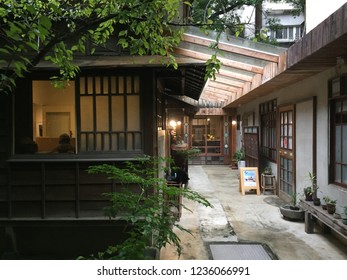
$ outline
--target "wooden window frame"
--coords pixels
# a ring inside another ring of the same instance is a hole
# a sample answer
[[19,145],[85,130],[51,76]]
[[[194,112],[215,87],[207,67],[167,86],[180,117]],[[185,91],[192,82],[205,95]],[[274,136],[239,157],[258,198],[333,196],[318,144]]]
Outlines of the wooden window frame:
[[[139,108],[138,108],[140,116],[139,123],[140,127],[138,131],[130,131],[128,128],[128,110],[127,106],[128,102],[128,97],[133,96],[140,96],[140,77],[137,75],[128,74],[120,75],[116,74],[108,75],[91,75],[85,74],[79,78],[79,82],[76,83],[77,132],[79,141],[78,142],[78,149],[79,153],[122,153],[143,152],[143,136],[141,120],[141,97],[139,101]],[[93,125],[92,123],[93,129],[90,131],[82,131],[81,124],[81,99],[83,96],[92,98],[93,113],[92,111]],[[97,127],[97,118],[96,103],[97,99],[105,96],[108,100],[108,131],[99,131]],[[112,103],[111,99],[114,97],[118,97],[123,98],[123,114],[124,116],[123,123],[124,130],[115,131],[112,127],[113,118]],[[99,92],[96,90],[95,81],[96,77],[100,78]],[[139,92],[136,92],[135,87],[135,79],[138,79],[139,85]],[[140,140],[140,148],[136,147],[135,139],[136,135]],[[80,83],[82,77],[83,79],[84,87],[86,92],[81,92],[81,87]],[[85,149],[81,148],[82,141],[82,137],[85,133]],[[110,137],[107,148],[103,142],[105,137]],[[92,79],[92,89],[88,89],[88,79]],[[114,91],[111,88],[111,79],[115,79]],[[111,135],[114,135],[115,139],[118,139],[116,145],[113,143]],[[101,150],[97,148],[97,143],[101,138]],[[90,146],[88,142],[90,136],[93,142]],[[124,137],[123,144],[119,141],[120,137]],[[103,85],[105,78],[107,81],[107,87]],[[132,140],[131,146],[128,141],[129,136]],[[121,87],[123,91],[119,91]],[[122,86],[119,85],[122,81]],[[128,88],[130,84],[130,89]]]
[[[331,78],[328,82],[329,113],[330,123],[330,141],[329,145],[330,150],[329,175],[329,183],[339,186],[343,188],[347,188],[347,179],[345,184],[343,181],[343,169],[344,165],[347,169],[347,158],[344,161],[342,151],[341,154],[341,161],[337,162],[336,157],[336,126],[347,127],[347,121],[343,122],[343,115],[347,115],[347,110],[343,111],[343,101],[347,106],[347,75],[342,75]],[[341,165],[340,181],[336,181],[336,164]],[[343,149],[343,134],[341,129],[341,152]],[[337,112],[336,105],[341,102],[341,111]],[[337,126],[337,120],[340,115],[341,122]]]
[[260,141],[260,150],[262,157],[272,162],[277,163],[277,127],[276,120],[277,100],[276,99],[263,103],[259,104],[260,119],[261,125],[260,134],[261,132]]

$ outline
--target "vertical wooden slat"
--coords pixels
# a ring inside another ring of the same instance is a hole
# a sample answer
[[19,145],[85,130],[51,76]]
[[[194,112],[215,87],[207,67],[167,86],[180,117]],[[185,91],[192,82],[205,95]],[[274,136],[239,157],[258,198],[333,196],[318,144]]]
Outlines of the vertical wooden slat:
[[11,175],[11,168],[12,167],[8,166],[8,172],[9,176],[8,181],[8,218],[11,219],[13,215],[13,211],[12,206],[13,208],[12,201],[12,179],[10,173]]
[[80,174],[79,169],[79,164],[77,161],[75,164],[75,217],[78,218],[80,217],[80,183],[79,178]]
[[46,167],[44,162],[42,162],[41,165],[41,218],[44,219],[46,218]]
[[93,76],[92,79],[92,89],[93,107],[93,150],[95,151],[97,147],[97,132],[96,134],[97,128],[97,118],[96,101],[96,93],[95,80],[95,76]]

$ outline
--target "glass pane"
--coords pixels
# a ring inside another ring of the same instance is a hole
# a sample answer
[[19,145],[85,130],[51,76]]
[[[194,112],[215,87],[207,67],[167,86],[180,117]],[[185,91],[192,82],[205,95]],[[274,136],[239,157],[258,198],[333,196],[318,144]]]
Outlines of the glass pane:
[[81,130],[84,131],[92,131],[93,129],[93,100],[91,96],[81,96],[80,100],[81,114]]
[[288,149],[293,149],[292,144],[292,137],[288,137]]
[[289,111],[288,114],[288,123],[291,124],[293,123],[292,115],[292,111]]
[[92,94],[93,92],[93,77],[87,77],[87,82],[88,80],[87,86],[87,90],[86,90],[88,94]]
[[97,124],[96,131],[108,131],[109,129],[109,124],[108,101],[108,97],[106,96],[98,96],[96,99],[96,116]]
[[123,131],[125,130],[124,123],[124,100],[123,96],[113,96],[112,99],[112,131]]
[[86,143],[86,135],[81,133],[80,140],[81,141],[80,145],[81,151],[85,151],[87,150]]
[[88,133],[86,134],[81,134],[81,151],[89,151],[94,149],[94,137],[92,133]]
[[110,134],[108,133],[106,133],[102,136],[104,137],[103,140],[104,145],[103,150],[106,151],[110,151]]
[[211,153],[220,154],[220,148],[218,147],[214,147],[216,148],[207,148],[207,153]]
[[109,81],[108,77],[103,77],[103,93],[108,94],[109,92]]
[[134,150],[134,138],[132,133],[128,133],[127,136],[127,151],[129,151]]
[[80,94],[85,94],[85,79],[86,78],[82,77],[80,79]]
[[134,93],[139,94],[140,92],[140,80],[138,76],[135,76],[134,79]]
[[342,158],[341,157],[342,152],[341,147],[341,126],[336,126],[335,136],[335,161],[337,162],[341,162]]
[[141,139],[141,135],[140,133],[136,133],[135,136],[135,150],[140,150],[142,148]]
[[123,94],[124,92],[124,78],[123,76],[119,76],[118,79],[118,92],[119,94]]
[[138,96],[127,96],[127,115],[128,121],[127,119],[128,126],[128,130],[131,131],[140,131],[140,97]]
[[292,185],[293,177],[292,179],[292,174],[290,171],[288,174],[288,183]]
[[95,92],[96,94],[100,94],[101,92],[101,86],[100,77],[95,77]]
[[111,92],[112,94],[116,94],[117,92],[117,77],[113,76],[110,77],[111,88]]
[[292,125],[288,125],[288,136],[292,136]]
[[102,151],[103,149],[103,143],[102,134],[100,133],[99,132],[96,136],[96,151]]
[[131,76],[127,76],[126,79],[126,93],[130,94],[133,93],[132,84],[132,78]]
[[335,112],[336,111],[337,112],[341,112],[341,102],[340,101],[336,102]]
[[347,100],[343,101],[342,107],[343,105],[342,110],[343,112],[347,112],[347,101],[345,101]]
[[288,171],[292,172],[293,170],[293,161],[291,160],[289,160],[287,161],[288,165]]
[[117,142],[118,146],[118,150],[124,150],[126,149],[125,144],[125,133],[119,133],[118,135]]

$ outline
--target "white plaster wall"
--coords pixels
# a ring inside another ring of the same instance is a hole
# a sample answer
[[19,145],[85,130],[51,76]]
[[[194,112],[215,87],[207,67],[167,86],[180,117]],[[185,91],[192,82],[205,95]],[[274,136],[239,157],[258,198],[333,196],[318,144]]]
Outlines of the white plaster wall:
[[323,0],[306,0],[306,27],[307,33],[313,29],[333,13],[339,8],[347,2],[347,0],[329,0],[331,1]]
[[[317,96],[317,178],[317,182],[319,187],[318,196],[322,198],[324,194],[327,195],[333,199],[337,199],[337,212],[342,212],[342,206],[347,204],[347,190],[337,186],[328,185],[329,141],[328,97],[327,88],[327,83],[328,79],[336,75],[336,70],[333,68],[301,82],[282,89],[265,97],[257,98],[253,101],[238,108],[237,113],[242,115],[243,113],[255,112],[255,120],[256,125],[259,125],[259,104],[275,98],[277,98],[277,106],[292,104],[299,104],[309,99],[313,96]],[[303,181],[303,175],[308,169],[303,172],[299,172],[300,177],[297,180],[297,184],[301,189],[305,183]],[[304,160],[306,156],[302,156],[299,154],[304,152],[301,148],[297,148],[296,155],[298,159]],[[300,107],[301,121],[305,122],[302,111],[304,108]],[[301,136],[299,130],[296,135],[301,139],[305,137],[304,133]],[[347,72],[347,67],[343,67],[342,72]],[[300,126],[305,127],[306,123],[301,123]],[[277,167],[272,167],[273,171],[277,170]]]
[[295,160],[296,164],[296,189],[298,194],[303,194],[303,189],[309,185],[308,172],[313,172],[313,145],[312,147],[313,139],[313,107],[314,105],[313,98],[299,102],[296,105],[295,111],[296,111],[295,129],[296,143],[296,156]]

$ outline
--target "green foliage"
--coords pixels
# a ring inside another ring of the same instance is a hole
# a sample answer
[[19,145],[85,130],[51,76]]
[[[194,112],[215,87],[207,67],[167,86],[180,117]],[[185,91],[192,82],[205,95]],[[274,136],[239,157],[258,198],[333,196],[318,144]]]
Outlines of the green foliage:
[[[113,43],[128,51],[133,55],[157,55],[163,58],[163,63],[177,67],[177,63],[172,55],[173,48],[180,42],[183,32],[182,28],[171,28],[174,23],[178,24],[180,0],[151,0],[147,1],[129,0],[84,0],[76,1],[42,0],[20,1],[2,0],[0,4],[0,35],[1,39],[0,56],[0,91],[11,92],[18,77],[22,77],[33,69],[43,59],[57,66],[60,73],[51,79],[58,82],[57,86],[62,85],[61,81],[67,81],[75,77],[79,69],[74,63],[74,57],[79,54],[93,55],[93,46],[102,46],[112,38]],[[91,45],[92,49],[87,49],[86,45]]]
[[266,166],[263,171],[264,174],[272,174],[272,168],[270,166]]
[[233,158],[234,161],[237,162],[245,159],[245,154],[243,149],[239,149],[241,150],[238,150],[234,153]]
[[330,198],[329,202],[326,203],[329,204],[336,205],[337,201],[338,200],[331,200]]
[[[58,67],[58,73],[51,78],[57,87],[63,86],[65,82],[75,78],[79,70],[73,61],[78,54],[93,55],[96,46],[105,46],[106,42],[110,42],[133,55],[141,55],[158,56],[162,58],[162,63],[177,68],[177,63],[173,54],[173,48],[177,46],[182,39],[183,27],[190,25],[198,25],[204,30],[214,30],[218,32],[227,32],[240,37],[248,24],[241,21],[239,14],[235,12],[244,6],[255,6],[261,4],[263,0],[205,0],[183,1],[183,4],[192,8],[192,16],[183,20],[179,15],[181,0],[82,0],[78,1],[40,0],[17,0],[2,0],[0,4],[0,35],[1,39],[0,54],[0,92],[12,92],[16,84],[17,78],[23,77],[29,72],[40,62],[44,60]],[[218,45],[210,46],[215,52],[206,63],[206,79],[215,77],[221,66],[221,61],[217,58],[218,52]],[[297,6],[300,13],[304,8],[304,0],[287,0]],[[269,42],[264,33],[259,33],[254,40]]]
[[324,203],[327,204],[330,202],[330,198],[328,196],[324,196],[323,199]]
[[179,155],[183,158],[186,159],[190,159],[200,154],[201,153],[200,149],[195,148],[191,148],[191,149],[184,150],[180,150],[176,151],[177,155]]
[[300,195],[299,193],[295,192],[291,194],[291,203],[293,207],[296,207],[298,203],[298,198]]
[[[172,207],[177,204],[177,197],[181,196],[185,198],[196,202],[208,207],[212,207],[210,203],[196,192],[188,189],[168,186],[165,179],[158,176],[164,170],[159,168],[168,160],[163,158],[157,159],[145,157],[133,162],[127,161],[123,167],[117,167],[106,164],[88,167],[88,172],[92,174],[105,174],[107,178],[120,184],[120,188],[116,191],[104,195],[110,199],[110,205],[104,209],[106,214],[111,218],[121,218],[127,222],[126,230],[129,235],[127,239],[119,245],[111,246],[105,251],[88,257],[94,259],[142,259],[146,258],[146,246],[153,246],[159,250],[169,244],[173,244],[179,256],[182,249],[180,244],[180,240],[174,230],[175,227],[188,233],[189,231],[176,223],[176,217],[172,211]],[[183,204],[182,207],[186,208]]]
[[240,14],[235,12],[243,7],[244,5],[249,6],[254,6],[262,3],[262,0],[211,0],[197,0],[193,2],[193,10],[192,17],[194,22],[202,25],[206,28],[212,30],[223,32],[227,31],[231,34],[241,33],[245,27],[245,23],[241,22]]
[[316,195],[316,193],[319,188],[317,184],[317,180],[315,174],[311,173],[313,172],[308,172],[308,179],[310,183],[310,185],[304,188],[304,193],[308,195]]

